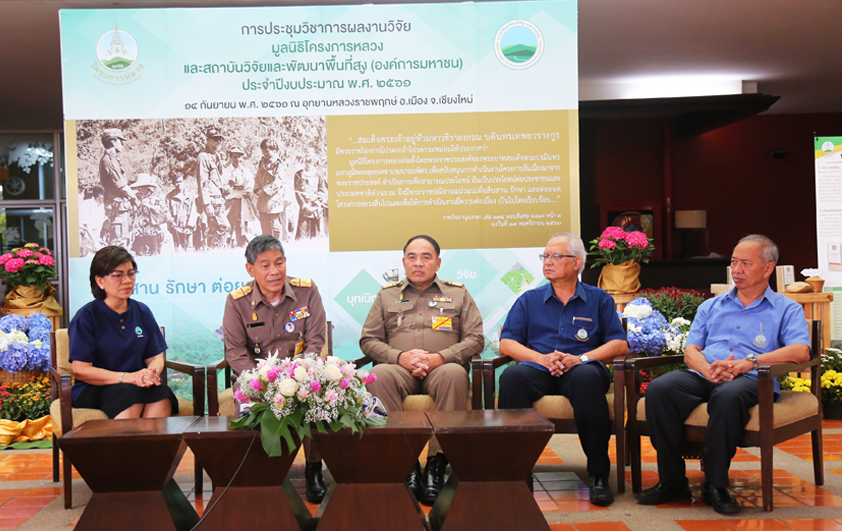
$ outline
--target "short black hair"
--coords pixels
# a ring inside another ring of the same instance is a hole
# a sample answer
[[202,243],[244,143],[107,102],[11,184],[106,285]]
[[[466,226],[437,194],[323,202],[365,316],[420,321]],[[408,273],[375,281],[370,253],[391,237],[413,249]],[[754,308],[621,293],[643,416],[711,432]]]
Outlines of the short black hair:
[[433,247],[436,253],[436,257],[440,257],[440,247],[436,240],[431,237],[427,235],[416,235],[408,240],[403,249],[404,256],[406,254],[406,250],[410,243],[412,243],[414,240],[421,239],[428,241]]
[[93,296],[99,300],[103,300],[107,297],[105,291],[99,287],[96,281],[96,277],[104,277],[113,272],[120,266],[125,263],[130,262],[134,270],[137,271],[137,265],[133,255],[124,248],[119,246],[108,246],[101,249],[95,254],[90,267],[90,282]]
[[284,257],[285,255],[281,242],[273,236],[264,234],[256,237],[250,241],[245,250],[245,256],[248,263],[254,265],[257,258],[266,251],[279,250]]

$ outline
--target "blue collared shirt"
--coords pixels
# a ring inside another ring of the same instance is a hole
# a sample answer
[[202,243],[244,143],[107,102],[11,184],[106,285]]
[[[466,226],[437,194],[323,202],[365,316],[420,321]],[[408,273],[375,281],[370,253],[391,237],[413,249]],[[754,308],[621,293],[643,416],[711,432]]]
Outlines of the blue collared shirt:
[[[518,298],[509,312],[499,339],[510,339],[542,354],[549,354],[555,351],[576,355],[585,354],[612,340],[626,340],[626,335],[616,311],[613,298],[604,290],[578,282],[575,293],[565,305],[556,296],[550,283],[526,292]],[[520,362],[547,371],[546,367],[533,362]]]
[[[774,292],[768,286],[763,296],[746,307],[739,301],[736,288],[727,293],[706,301],[699,307],[686,343],[699,346],[709,364],[733,355],[736,360],[743,359],[751,352],[760,355],[794,344],[810,345],[809,333],[802,306],[781,294]],[[745,375],[757,379],[757,370],[752,370]],[[775,395],[779,396],[780,384],[775,380]]]

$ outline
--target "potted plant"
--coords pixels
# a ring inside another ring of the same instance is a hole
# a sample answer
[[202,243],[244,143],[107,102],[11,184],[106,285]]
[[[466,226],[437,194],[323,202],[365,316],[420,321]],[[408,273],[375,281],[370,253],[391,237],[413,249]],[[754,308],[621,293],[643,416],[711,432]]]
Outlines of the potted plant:
[[640,231],[626,232],[620,227],[608,226],[599,237],[591,241],[590,255],[597,257],[590,267],[604,266],[599,277],[598,286],[612,293],[633,293],[640,289],[639,275],[640,271],[640,262],[648,263],[647,254],[654,250],[653,239],[647,238],[646,234]]
[[49,281],[57,275],[54,259],[50,250],[35,243],[27,243],[20,247],[14,248],[10,252],[0,255],[0,278],[7,284],[7,294],[5,300],[5,306],[8,311],[25,315],[37,312],[43,313],[50,317],[56,318],[61,315],[62,309],[54,297],[56,290]]

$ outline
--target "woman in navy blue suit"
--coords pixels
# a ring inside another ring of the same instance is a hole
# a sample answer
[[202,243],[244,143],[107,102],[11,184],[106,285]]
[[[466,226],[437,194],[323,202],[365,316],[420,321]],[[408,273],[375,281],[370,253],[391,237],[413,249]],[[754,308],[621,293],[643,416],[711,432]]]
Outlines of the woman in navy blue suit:
[[112,418],[166,417],[178,413],[177,401],[173,393],[160,377],[164,367],[164,353],[167,347],[159,327],[149,308],[144,304],[131,299],[136,282],[137,266],[133,256],[122,247],[108,246],[98,251],[91,262],[90,277],[91,287],[95,300],[82,307],[73,318],[69,326],[70,359],[76,379],[72,393],[73,407],[99,409]]

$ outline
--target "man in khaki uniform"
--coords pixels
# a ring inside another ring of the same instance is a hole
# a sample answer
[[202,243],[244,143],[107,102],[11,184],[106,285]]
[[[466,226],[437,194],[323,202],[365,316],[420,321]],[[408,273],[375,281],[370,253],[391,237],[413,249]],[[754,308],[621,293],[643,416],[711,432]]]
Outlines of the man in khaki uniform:
[[[246,248],[246,270],[254,280],[231,292],[227,297],[223,320],[223,329],[226,359],[234,372],[238,374],[255,367],[257,361],[278,350],[281,357],[289,357],[298,353],[321,352],[325,342],[326,317],[319,291],[312,279],[286,277],[286,258],[280,241],[270,235],[262,235],[253,239]],[[307,499],[313,503],[320,503],[326,491],[322,475],[321,456],[308,438],[303,441],[307,463],[305,469]]]
[[[360,345],[363,352],[377,363],[372,370],[378,379],[367,385],[368,391],[382,400],[387,411],[400,411],[407,394],[428,393],[435,402],[437,411],[467,410],[468,380],[467,365],[474,354],[482,352],[484,344],[482,316],[475,302],[462,284],[440,279],[435,275],[441,264],[440,247],[430,236],[420,235],[410,239],[404,248],[403,263],[407,280],[386,285],[378,294],[363,327]],[[431,439],[426,469],[421,481],[419,463],[406,482],[421,503],[432,505],[442,489],[447,461],[437,441]]]
[[132,203],[137,201],[137,193],[129,186],[129,182],[118,155],[123,151],[123,144],[126,140],[120,129],[114,128],[104,129],[101,139],[105,152],[100,161],[99,169],[101,185],[103,189],[103,201],[107,223],[101,234],[106,244],[129,248],[131,243],[131,219]]

